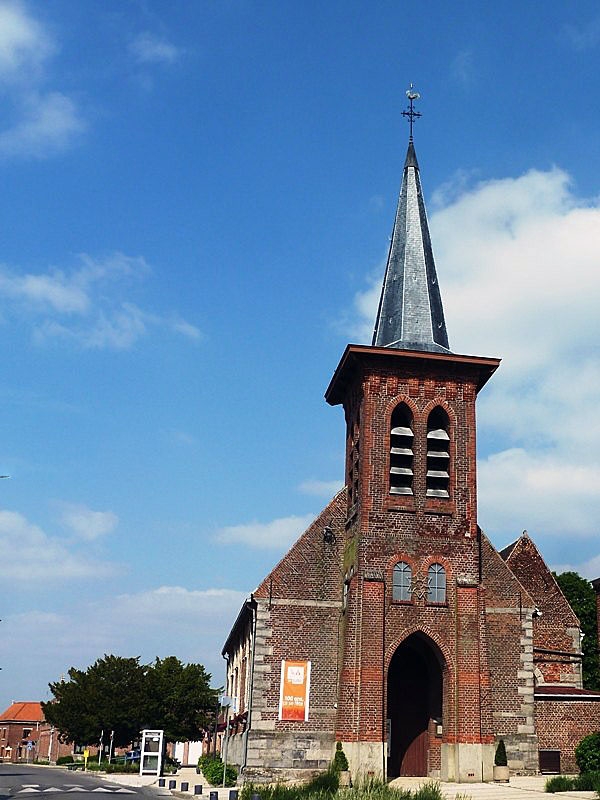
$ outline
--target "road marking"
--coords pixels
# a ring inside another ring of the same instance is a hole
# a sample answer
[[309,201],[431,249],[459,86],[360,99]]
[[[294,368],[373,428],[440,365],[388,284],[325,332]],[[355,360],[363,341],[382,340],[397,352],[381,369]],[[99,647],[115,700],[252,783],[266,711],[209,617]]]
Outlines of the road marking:
[[55,792],[61,791],[60,790],[60,789],[56,787],[51,787],[44,789],[44,793]]

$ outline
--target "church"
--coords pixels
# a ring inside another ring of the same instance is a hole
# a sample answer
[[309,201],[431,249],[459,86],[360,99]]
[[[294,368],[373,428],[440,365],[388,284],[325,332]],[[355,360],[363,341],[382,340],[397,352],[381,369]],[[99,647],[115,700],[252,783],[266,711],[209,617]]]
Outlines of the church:
[[575,772],[574,747],[583,736],[600,728],[600,694],[582,688],[580,623],[527,532],[499,553],[480,528],[477,512],[476,399],[501,363],[495,358],[455,354],[450,348],[430,238],[413,133],[415,94],[408,92],[410,135],[372,344],[347,346],[324,394],[328,404],[343,407],[346,424],[345,485],[244,603],[222,649],[227,663],[226,692],[232,699],[228,720],[228,758],[248,780],[274,780],[327,768],[340,741],[354,777],[429,776],[459,782],[491,781],[496,747],[503,739],[512,772]]

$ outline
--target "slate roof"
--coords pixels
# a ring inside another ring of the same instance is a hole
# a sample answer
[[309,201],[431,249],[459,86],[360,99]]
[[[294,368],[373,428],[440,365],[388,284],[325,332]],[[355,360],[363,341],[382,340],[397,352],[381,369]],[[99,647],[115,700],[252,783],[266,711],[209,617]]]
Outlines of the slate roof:
[[40,702],[13,702],[10,707],[3,712],[0,716],[0,721],[35,722],[40,722],[45,721]]
[[405,162],[402,182],[372,343],[372,346],[433,352],[450,353],[440,291],[438,283],[420,180],[419,169],[414,144],[410,140]]

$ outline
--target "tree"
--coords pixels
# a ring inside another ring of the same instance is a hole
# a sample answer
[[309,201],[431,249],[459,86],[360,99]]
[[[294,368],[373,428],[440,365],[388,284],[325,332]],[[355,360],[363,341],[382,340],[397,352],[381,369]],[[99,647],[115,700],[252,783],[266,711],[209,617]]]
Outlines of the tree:
[[562,591],[579,619],[584,637],[582,645],[583,657],[582,661],[583,683],[585,688],[592,690],[600,690],[600,666],[598,652],[597,617],[596,597],[591,583],[572,570],[555,576]]
[[105,744],[114,730],[114,746],[126,746],[136,739],[143,728],[164,729],[166,742],[187,739],[199,739],[217,700],[217,690],[210,689],[210,676],[199,663],[184,665],[176,658],[157,659],[153,665],[140,664],[139,658],[125,658],[106,654],[85,671],[69,669],[69,680],[48,684],[55,699],[42,704],[45,718],[59,730],[61,739],[84,744],[97,743],[103,730]]
[[165,730],[165,741],[200,740],[217,703],[217,691],[209,687],[210,676],[200,664],[183,664],[176,657],[172,656],[161,660],[157,658],[148,671],[147,694],[147,721],[149,726]]
[[109,731],[114,731],[114,746],[125,746],[138,736],[143,719],[145,696],[145,682],[147,667],[139,664],[139,658],[126,658],[110,655],[106,655],[84,671],[71,668],[68,673],[70,680],[48,684],[55,700],[42,704],[45,718],[59,730],[61,739],[83,744],[99,743],[101,731],[105,731],[104,742],[108,741]]

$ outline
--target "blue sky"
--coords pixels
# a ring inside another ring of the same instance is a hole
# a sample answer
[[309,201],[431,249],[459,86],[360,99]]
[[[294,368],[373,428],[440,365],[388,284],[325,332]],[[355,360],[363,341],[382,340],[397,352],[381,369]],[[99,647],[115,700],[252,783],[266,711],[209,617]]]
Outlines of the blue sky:
[[596,78],[600,70],[600,14],[596,3],[505,3],[485,9],[474,3],[335,2],[132,0],[0,1],[0,246],[1,417],[0,488],[0,570],[4,592],[0,629],[0,701],[48,699],[47,682],[108,652],[148,659],[172,654],[203,663],[222,682],[221,646],[243,600],[343,481],[344,418],[322,396],[347,341],[369,342],[406,149],[405,90],[411,80],[422,94],[415,136],[452,350],[503,358],[502,367],[479,399],[479,522],[498,547],[528,529],[552,566],[600,576],[599,427],[598,298],[600,286],[600,108]]

